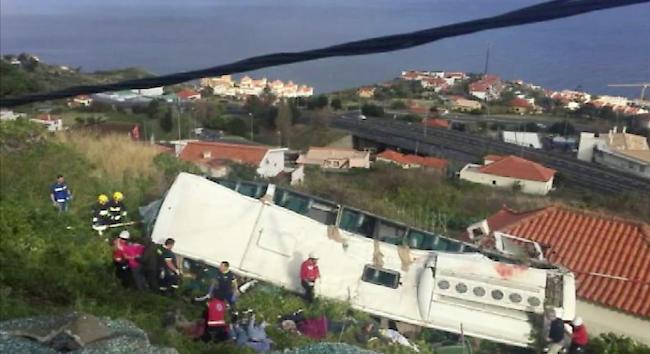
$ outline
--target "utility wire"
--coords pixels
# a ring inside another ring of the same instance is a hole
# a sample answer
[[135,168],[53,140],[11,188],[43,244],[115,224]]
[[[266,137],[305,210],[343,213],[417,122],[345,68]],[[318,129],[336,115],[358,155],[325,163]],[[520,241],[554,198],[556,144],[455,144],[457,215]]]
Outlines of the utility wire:
[[650,0],[554,0],[526,7],[499,15],[407,33],[385,36],[350,42],[317,49],[298,52],[277,53],[248,58],[235,62],[210,68],[139,79],[128,80],[110,84],[77,86],[51,92],[31,94],[17,97],[0,98],[0,107],[11,107],[41,101],[65,98],[85,94],[132,89],[143,89],[171,85],[201,78],[246,72],[263,68],[333,57],[361,55],[394,51],[410,48],[443,39],[487,30],[541,22],[568,17],[590,12],[649,2]]

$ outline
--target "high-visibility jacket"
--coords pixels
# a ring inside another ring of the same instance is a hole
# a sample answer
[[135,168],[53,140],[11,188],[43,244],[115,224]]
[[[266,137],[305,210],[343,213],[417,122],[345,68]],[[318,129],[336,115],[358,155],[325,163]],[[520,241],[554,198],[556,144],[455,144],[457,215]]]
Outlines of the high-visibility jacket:
[[208,301],[207,308],[208,306],[207,312],[206,325],[209,327],[219,327],[226,326],[225,318],[226,310],[226,304],[221,300],[217,298],[213,298]]
[[107,203],[102,204],[97,202],[93,208],[93,223],[97,223],[101,221],[104,222],[108,220],[109,218],[109,204]]
[[51,186],[51,192],[53,195],[55,201],[59,203],[67,202],[70,198],[70,194],[67,185],[64,183],[59,183],[57,182]]
[[119,201],[112,200],[109,204],[108,209],[110,217],[112,220],[117,222],[121,221],[122,217],[124,217],[127,215],[127,211],[125,206],[123,202]]
[[578,345],[582,346],[586,346],[588,342],[588,336],[586,328],[583,324],[579,326],[573,326],[572,342]]
[[319,269],[316,263],[310,259],[308,259],[302,263],[301,267],[300,274],[301,281],[313,282],[320,277]]

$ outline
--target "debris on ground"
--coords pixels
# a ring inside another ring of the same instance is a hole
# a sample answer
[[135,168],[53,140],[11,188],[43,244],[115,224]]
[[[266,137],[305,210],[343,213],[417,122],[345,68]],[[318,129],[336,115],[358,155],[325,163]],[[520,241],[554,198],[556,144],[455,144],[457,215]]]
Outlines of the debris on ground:
[[177,354],[176,349],[151,346],[146,333],[131,322],[126,320],[105,318],[98,318],[90,314],[68,313],[70,314],[14,319],[0,322],[0,353],[23,353],[52,354],[64,352],[79,354],[96,354],[107,353],[111,354],[126,353],[148,353]]

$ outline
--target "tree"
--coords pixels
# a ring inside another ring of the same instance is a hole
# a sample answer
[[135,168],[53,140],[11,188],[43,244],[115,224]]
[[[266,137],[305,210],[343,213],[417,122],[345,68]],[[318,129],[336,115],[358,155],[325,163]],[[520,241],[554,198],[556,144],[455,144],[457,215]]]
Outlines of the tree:
[[390,107],[391,109],[402,110],[408,108],[403,100],[395,100],[391,103]]
[[329,104],[327,96],[323,95],[317,95],[319,96],[312,97],[307,103],[307,108],[310,110],[319,110],[325,108]]
[[557,122],[550,126],[547,130],[547,132],[558,135],[565,136],[575,135],[576,134],[576,130],[574,126],[570,123],[568,121],[564,121],[562,122]]
[[226,130],[230,133],[234,135],[242,136],[246,136],[247,135],[248,127],[249,127],[245,121],[243,119],[239,118],[231,118],[233,119],[229,119],[226,123]]
[[214,96],[214,90],[210,87],[203,87],[200,91],[201,97],[210,97]]
[[168,108],[168,109],[161,119],[159,120],[159,124],[160,126],[163,131],[168,133],[172,131],[173,125],[173,113],[171,108]]
[[223,111],[222,105],[215,101],[199,100],[192,105],[192,110],[194,118],[195,119],[205,125],[205,124],[213,119],[222,115]]
[[292,114],[289,105],[285,102],[280,103],[277,116],[275,120],[275,127],[279,130],[281,137],[281,145],[284,146],[288,145],[292,118],[291,116]]
[[622,353],[631,354],[638,354],[650,352],[650,348],[644,344],[638,343],[627,337],[614,334],[610,332],[602,334],[598,337],[592,339],[587,346],[587,353],[601,353],[624,354]]
[[330,105],[334,110],[341,110],[342,108],[342,103],[340,98],[335,98],[331,100]]
[[269,129],[275,129],[275,119],[277,115],[277,108],[272,105],[273,102],[269,101],[269,97],[262,97],[250,96],[247,100],[245,105],[245,109],[251,114],[256,121],[261,121],[263,126]]
[[373,104],[364,104],[361,108],[362,115],[363,114],[367,116],[378,117],[383,117],[384,115],[384,111],[383,107]]
[[147,105],[146,109],[146,113],[148,118],[153,119],[159,119],[162,114],[163,107],[162,102],[161,100],[153,100]]

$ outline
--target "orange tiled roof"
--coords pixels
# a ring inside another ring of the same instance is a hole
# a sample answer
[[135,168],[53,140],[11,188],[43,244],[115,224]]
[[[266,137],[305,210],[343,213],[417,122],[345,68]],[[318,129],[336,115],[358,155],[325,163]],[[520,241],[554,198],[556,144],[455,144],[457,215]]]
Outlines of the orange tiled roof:
[[582,299],[624,311],[641,317],[650,317],[650,225],[584,211],[578,211],[560,206],[551,206],[543,209],[521,213],[505,208],[489,218],[496,227],[493,231],[500,231],[531,240],[549,247],[545,254],[552,262],[564,265],[576,274],[577,296]]
[[61,118],[59,116],[55,116],[48,113],[45,114],[41,114],[39,115],[34,119],[42,121],[55,121]]
[[518,157],[510,155],[492,163],[491,164],[482,166],[479,170],[482,173],[495,175],[504,177],[508,177],[545,182],[551,179],[554,175],[556,171],[545,167],[537,163]]
[[[228,160],[252,165],[259,166],[270,147],[262,146],[208,142],[197,141],[199,142],[190,142],[184,147],[179,156],[180,159],[191,162],[207,164],[213,160]],[[209,153],[209,158],[204,154],[207,152]]]
[[430,127],[434,127],[445,128],[445,129],[449,128],[449,121],[445,119],[431,118],[424,120],[424,124]]
[[424,167],[429,167],[437,169],[443,169],[447,167],[448,161],[444,159],[440,159],[432,157],[424,157],[416,155],[408,155],[404,154],[388,149],[377,155],[377,157],[382,159],[389,160],[401,165],[418,165]]
[[194,96],[200,95],[201,94],[191,89],[187,89],[187,88],[176,93],[177,97],[181,98],[182,99],[188,99]]
[[530,102],[525,99],[521,98],[514,98],[510,103],[511,106],[513,107],[530,108],[531,106]]

